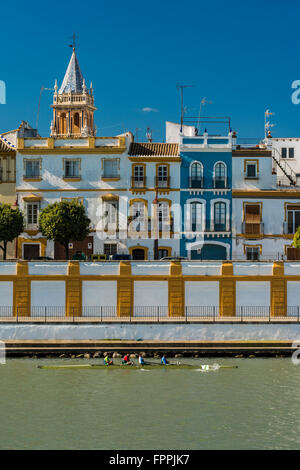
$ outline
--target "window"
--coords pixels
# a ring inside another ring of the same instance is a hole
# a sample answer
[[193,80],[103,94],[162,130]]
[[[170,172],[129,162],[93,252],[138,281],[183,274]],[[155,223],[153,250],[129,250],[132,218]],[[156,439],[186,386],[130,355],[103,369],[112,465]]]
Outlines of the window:
[[117,244],[115,243],[110,243],[108,244],[104,243],[104,254],[106,254],[108,256],[117,254]]
[[218,202],[214,204],[214,230],[217,231],[225,231],[226,229],[226,204],[223,202]]
[[257,176],[257,164],[255,163],[247,163],[246,166],[246,177],[249,178],[256,178]]
[[260,250],[259,247],[246,247],[246,256],[247,260],[258,261],[259,259]]
[[40,176],[40,160],[25,160],[25,178],[39,178]]
[[134,166],[133,179],[133,185],[131,185],[135,188],[141,188],[145,187],[145,183],[144,166],[142,165],[136,165]]
[[294,147],[293,149],[292,147],[288,149],[289,153],[289,158],[294,158]]
[[281,148],[281,158],[286,158],[287,156],[287,148]]
[[168,257],[169,255],[169,250],[166,248],[159,248],[158,251],[158,259],[165,258],[163,257]]
[[203,186],[203,168],[202,164],[198,162],[195,162],[191,164],[190,180],[190,184],[189,187],[194,188],[202,188]]
[[192,202],[190,204],[191,230],[194,232],[202,231],[202,204],[198,202]]
[[215,165],[214,182],[214,187],[217,188],[226,188],[226,166],[224,163],[220,162]]
[[36,227],[38,223],[39,209],[39,203],[27,203],[26,206],[26,224],[27,228],[30,227]]
[[64,162],[65,174],[65,178],[79,178],[80,176],[80,160],[65,160]]
[[103,178],[118,178],[119,176],[119,159],[107,159],[103,160]]
[[287,209],[287,225],[288,231],[287,229],[288,234],[294,234],[299,226],[300,226],[300,206],[288,206]]
[[168,167],[167,165],[159,165],[158,168],[157,172],[156,185],[157,186],[160,188],[165,188],[169,186]]

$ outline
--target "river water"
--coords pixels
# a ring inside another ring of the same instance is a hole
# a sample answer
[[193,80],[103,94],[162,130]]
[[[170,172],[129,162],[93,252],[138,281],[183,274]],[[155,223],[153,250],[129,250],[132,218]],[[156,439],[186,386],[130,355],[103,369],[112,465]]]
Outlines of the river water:
[[[184,362],[201,364],[205,363],[234,364],[239,368],[205,372],[184,369],[176,370],[161,369],[144,371],[136,370],[69,370],[44,370],[36,368],[38,364],[88,363],[85,359],[8,359],[6,365],[0,365],[0,388],[1,392],[0,409],[0,449],[7,449],[174,449],[299,449],[300,442],[300,366],[294,366],[289,358],[249,359],[184,359]],[[89,360],[94,363],[98,360]]]

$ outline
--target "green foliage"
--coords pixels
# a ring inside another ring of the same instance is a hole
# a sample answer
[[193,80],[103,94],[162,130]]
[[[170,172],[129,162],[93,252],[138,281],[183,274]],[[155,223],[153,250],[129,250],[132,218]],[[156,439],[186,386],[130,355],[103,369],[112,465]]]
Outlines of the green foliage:
[[3,252],[3,258],[6,259],[6,247],[8,242],[12,242],[16,238],[23,232],[24,228],[24,220],[22,212],[17,208],[12,208],[10,204],[0,204],[0,242],[3,242],[0,246]]
[[84,205],[76,200],[71,200],[69,201],[63,201],[48,205],[46,208],[41,211],[39,219],[39,227],[42,234],[49,240],[53,240],[61,244],[65,247],[67,260],[68,258],[68,244],[72,241],[83,241],[89,234],[90,219],[86,216]]
[[300,227],[298,227],[297,230],[294,235],[293,240],[292,246],[296,248],[300,248]]

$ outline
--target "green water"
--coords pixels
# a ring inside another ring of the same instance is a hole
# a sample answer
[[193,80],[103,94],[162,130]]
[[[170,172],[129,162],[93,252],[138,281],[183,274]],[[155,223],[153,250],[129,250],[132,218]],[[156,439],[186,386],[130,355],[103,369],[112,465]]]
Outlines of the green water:
[[[0,449],[209,449],[299,449],[300,442],[300,366],[294,366],[289,359],[218,359],[219,364],[237,364],[239,369],[222,369],[210,372],[202,372],[195,370],[93,370],[44,370],[36,368],[37,364],[74,363],[74,360],[51,359],[9,359],[6,365],[0,365]],[[215,363],[215,359],[201,359],[198,363]],[[191,363],[196,360],[188,359],[184,361]]]

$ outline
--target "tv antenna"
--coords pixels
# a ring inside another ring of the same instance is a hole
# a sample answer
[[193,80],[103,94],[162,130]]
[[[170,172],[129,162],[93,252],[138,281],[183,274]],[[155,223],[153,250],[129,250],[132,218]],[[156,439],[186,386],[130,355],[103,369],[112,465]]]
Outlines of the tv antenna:
[[150,127],[147,127],[146,137],[149,143],[150,142],[151,144],[152,140],[152,131]]
[[186,88],[193,87],[193,85],[181,85],[177,84],[176,87],[180,92],[181,102],[181,111],[180,128],[180,132],[182,133],[183,120],[185,111],[183,104],[183,90]]
[[202,108],[206,104],[212,104],[212,101],[207,101],[205,96],[204,99],[203,97],[200,103],[198,119],[197,128],[198,134],[200,134],[200,119]]
[[270,128],[275,126],[275,124],[274,123],[270,123],[269,118],[269,116],[274,115],[275,113],[270,111],[268,108],[265,112],[265,140],[267,137],[268,133],[270,130]]
[[40,90],[39,100],[38,105],[37,117],[36,122],[36,129],[38,130],[39,115],[40,111],[40,107],[42,94],[44,90],[50,91],[54,91],[54,88],[45,88],[43,85]]

